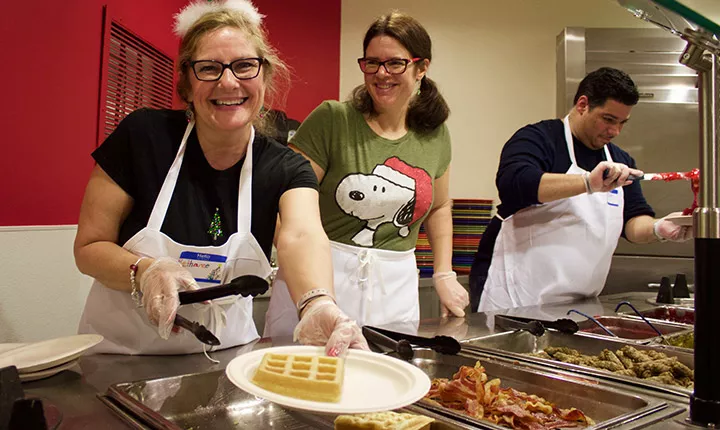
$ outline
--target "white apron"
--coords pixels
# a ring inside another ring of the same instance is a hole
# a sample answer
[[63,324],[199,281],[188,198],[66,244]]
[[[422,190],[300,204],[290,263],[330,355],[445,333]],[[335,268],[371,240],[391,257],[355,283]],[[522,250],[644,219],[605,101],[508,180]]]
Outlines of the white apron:
[[[188,138],[195,124],[192,120],[188,125],[176,157],[165,179],[150,216],[148,225],[127,241],[123,247],[135,255],[156,258],[167,256],[177,259],[193,274],[200,288],[218,285],[227,282],[240,275],[252,274],[265,278],[271,273],[270,264],[251,231],[252,176],[254,128],[251,134],[239,181],[237,232],[231,235],[223,246],[194,246],[179,244],[160,231],[168,209],[181,167]],[[96,280],[92,285],[79,326],[79,333],[96,333],[104,336],[104,341],[92,350],[99,353],[140,354],[178,354],[203,352],[203,345],[189,331],[182,329],[167,340],[160,338],[157,332],[157,327],[150,323],[144,309],[136,306],[129,293],[113,290],[104,286]],[[213,305],[187,305],[179,307],[178,314],[204,325],[221,341],[220,350],[244,344],[258,338],[258,334],[252,318],[252,297],[231,296],[213,301]]]
[[[603,288],[609,271],[611,260],[623,227],[623,191],[620,187],[608,192],[584,193],[580,195],[526,208],[505,219],[498,234],[488,275],[478,308],[478,312],[527,306],[573,299],[598,296]],[[567,116],[563,119],[567,146],[571,162],[567,174],[582,174],[586,172],[577,165],[569,122]],[[604,149],[607,160],[613,162],[606,145]]]
[[[419,284],[414,249],[402,252],[352,246],[335,242],[331,242],[335,294],[338,306],[353,320],[360,326],[367,325],[380,325],[395,322],[414,322],[419,320]],[[291,300],[281,266],[274,282],[264,330],[263,337],[291,336],[298,321],[296,304]]]

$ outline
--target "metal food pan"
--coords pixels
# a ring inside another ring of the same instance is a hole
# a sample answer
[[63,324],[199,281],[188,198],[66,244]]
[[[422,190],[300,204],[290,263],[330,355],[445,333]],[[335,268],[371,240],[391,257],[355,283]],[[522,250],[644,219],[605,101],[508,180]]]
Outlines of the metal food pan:
[[[227,379],[223,370],[212,372],[116,384],[108,388],[107,396],[101,396],[101,400],[126,422],[136,429],[152,429],[175,430],[189,429],[198,430],[220,430],[245,428],[254,429],[283,429],[288,430],[311,429],[333,429],[334,415],[316,415],[284,408],[273,403],[250,394],[238,388]],[[452,419],[414,406],[409,406],[398,411],[423,414],[437,419],[431,426],[431,430],[456,430],[473,428],[467,424],[454,423]]]
[[[486,355],[461,352],[457,355],[443,355],[428,349],[415,350],[415,356],[411,362],[420,368],[432,378],[444,378],[451,379],[461,366],[473,366],[479,360],[487,372],[488,379],[499,378],[503,388],[511,387],[519,391],[540,396],[564,409],[573,407],[580,410],[595,421],[597,429],[608,428],[636,428],[644,420],[656,421],[679,412],[660,399],[628,393],[603,383],[597,379],[592,377],[583,379],[549,370],[541,370],[524,366],[516,361]],[[505,429],[489,422],[475,419],[458,411],[447,408],[442,408],[428,402],[420,401],[419,405],[434,412],[448,415],[459,421],[466,421],[479,428]]]
[[684,332],[673,334],[664,337],[656,337],[651,340],[649,345],[663,345],[668,349],[677,351],[685,353],[694,354],[694,348],[688,348],[671,344],[674,339],[683,336],[688,336],[686,335],[694,336],[694,330],[689,330]]
[[[618,337],[624,339],[637,342],[647,342],[659,335],[645,321],[640,318],[630,318],[618,316],[599,316],[594,318]],[[578,322],[579,329],[579,333],[596,336],[612,337],[591,320],[587,320]],[[684,331],[688,329],[687,325],[667,322],[652,321],[653,326],[657,328],[663,335],[667,335]]]
[[671,357],[677,357],[679,362],[694,370],[694,355],[659,345],[645,345],[609,338],[572,335],[547,330],[543,336],[537,337],[523,331],[516,331],[497,334],[482,338],[466,340],[461,343],[466,350],[494,353],[499,353],[505,356],[531,363],[540,363],[547,367],[570,370],[620,382],[682,396],[688,396],[692,393],[692,389],[618,374],[594,368],[531,356],[526,354],[542,352],[548,346],[571,348],[588,355],[597,355],[605,349],[615,351],[627,345],[642,351],[651,350],[660,351]]
[[[652,308],[640,312],[640,314],[649,319],[670,322],[692,326],[695,322],[695,312],[693,308],[670,306],[660,306]],[[626,314],[622,313],[630,318],[638,318],[633,314]]]

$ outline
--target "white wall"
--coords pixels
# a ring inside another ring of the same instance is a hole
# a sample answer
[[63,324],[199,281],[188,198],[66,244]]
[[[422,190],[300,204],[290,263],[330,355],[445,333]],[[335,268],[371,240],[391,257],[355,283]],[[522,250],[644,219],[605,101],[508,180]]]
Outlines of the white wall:
[[[655,27],[636,18],[611,0],[342,0],[340,95],[343,100],[353,88],[362,83],[362,76],[355,59],[362,56],[362,40],[365,32],[375,17],[394,9],[410,14],[425,26],[433,39],[433,59],[429,76],[438,83],[452,111],[448,124],[453,138],[453,159],[451,167],[451,198],[498,198],[494,182],[500,150],[509,137],[522,126],[555,116],[555,53],[556,37],[564,27]],[[689,0],[685,3],[717,21],[720,16],[720,0]]]
[[54,227],[0,227],[0,259],[3,263],[0,270],[0,343],[28,342],[75,334],[82,309],[92,280],[81,274],[75,267],[72,248],[76,230],[76,226],[56,226]]

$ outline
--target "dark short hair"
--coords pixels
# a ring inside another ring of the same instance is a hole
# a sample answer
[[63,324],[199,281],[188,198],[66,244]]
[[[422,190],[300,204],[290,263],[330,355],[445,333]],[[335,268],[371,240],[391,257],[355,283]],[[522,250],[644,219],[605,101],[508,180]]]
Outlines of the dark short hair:
[[588,74],[580,83],[572,104],[576,104],[579,98],[584,95],[588,98],[591,109],[605,104],[608,98],[629,106],[633,106],[637,104],[639,99],[639,93],[635,84],[628,74],[620,70],[608,67],[602,67]]
[[[409,51],[412,57],[432,60],[432,45],[430,36],[422,25],[415,19],[405,14],[397,12],[393,12],[377,18],[366,32],[363,43],[363,56],[370,42],[376,37],[385,35],[393,38]],[[434,82],[425,75],[420,82],[420,94],[410,104],[406,117],[406,124],[408,128],[420,133],[427,133],[433,131],[447,120],[450,112],[448,105]],[[353,106],[361,112],[372,115],[376,114],[372,99],[364,85],[360,85],[353,90],[350,96]]]

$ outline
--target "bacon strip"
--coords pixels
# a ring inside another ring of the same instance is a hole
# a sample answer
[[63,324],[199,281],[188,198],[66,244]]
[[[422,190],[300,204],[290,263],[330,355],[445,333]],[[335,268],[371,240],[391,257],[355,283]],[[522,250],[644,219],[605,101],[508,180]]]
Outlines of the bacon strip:
[[509,428],[525,430],[543,430],[576,427],[585,427],[595,422],[578,409],[561,409],[541,397],[518,391],[512,388],[501,388],[499,379],[489,380],[484,368],[478,360],[474,367],[463,366],[454,374],[452,379],[439,378],[433,379],[431,387],[425,398],[432,403],[467,414],[472,417],[489,421]]

